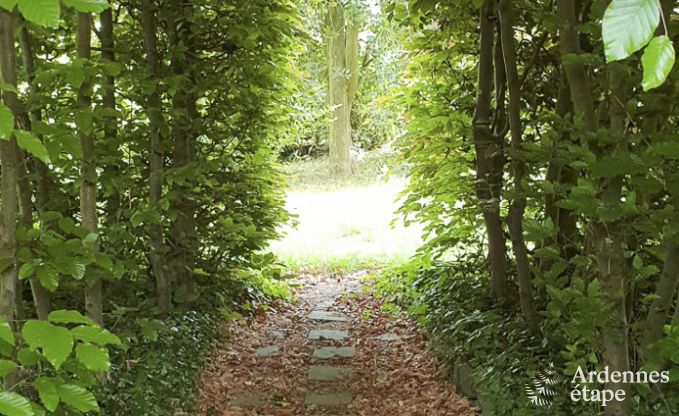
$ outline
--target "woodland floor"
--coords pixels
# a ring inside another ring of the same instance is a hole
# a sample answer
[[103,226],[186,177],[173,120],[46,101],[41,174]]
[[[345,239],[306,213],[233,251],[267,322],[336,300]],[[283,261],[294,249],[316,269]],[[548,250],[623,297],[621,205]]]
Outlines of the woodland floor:
[[201,378],[198,410],[200,415],[230,416],[266,415],[270,416],[319,415],[358,416],[474,416],[476,412],[467,400],[456,393],[453,386],[444,381],[435,359],[427,352],[425,340],[415,324],[407,319],[381,311],[381,301],[371,295],[371,287],[359,279],[367,272],[357,272],[345,277],[325,274],[317,275],[300,272],[295,303],[282,303],[231,329],[222,346],[215,351]]

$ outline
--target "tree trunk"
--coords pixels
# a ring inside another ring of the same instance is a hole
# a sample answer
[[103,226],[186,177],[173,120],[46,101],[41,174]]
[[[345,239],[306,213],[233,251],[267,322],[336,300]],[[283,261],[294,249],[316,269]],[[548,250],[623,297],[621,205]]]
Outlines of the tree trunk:
[[328,101],[330,109],[329,134],[328,138],[330,166],[331,173],[338,176],[347,176],[352,173],[351,154],[351,147],[352,137],[350,118],[349,82],[346,77],[348,66],[347,48],[348,42],[346,25],[343,7],[337,1],[328,6],[328,14],[326,19],[327,41],[328,83]]
[[647,317],[642,339],[642,348],[645,348],[662,338],[664,326],[668,320],[669,309],[673,300],[679,281],[679,244],[669,240],[666,246],[666,252],[664,266],[658,283],[656,289],[656,296],[652,302]]
[[[37,173],[36,201],[38,214],[43,214],[47,209],[49,179],[47,166],[37,158],[23,158],[23,171],[29,171],[28,162],[32,164]],[[22,50],[23,64],[29,80],[29,87],[32,94],[37,94],[37,88],[34,82],[35,72],[34,55],[29,33],[26,25],[22,25],[19,35],[20,46]],[[29,281],[37,315],[39,319],[46,320],[51,308],[51,297],[49,291],[43,287],[36,276],[32,276]],[[32,226],[32,212],[30,208],[31,194],[31,185],[27,174],[19,180],[19,186],[21,197],[22,221],[26,227]],[[30,119],[27,114],[22,115],[27,117],[27,124],[32,126],[32,121],[42,121],[42,113],[38,108],[30,113]],[[42,141],[41,135],[36,134],[37,138]]]
[[359,36],[361,28],[360,24],[357,22],[349,22],[346,31],[346,61],[349,78],[347,87],[348,89],[347,98],[350,116],[352,110],[354,101],[358,88],[360,78],[359,55]]
[[526,194],[523,184],[526,174],[525,164],[520,155],[523,143],[523,129],[520,116],[521,110],[521,88],[516,63],[516,55],[514,39],[512,0],[500,0],[499,11],[501,31],[501,40],[504,58],[505,72],[507,79],[509,98],[509,117],[511,137],[511,146],[514,153],[511,162],[513,172],[515,196],[509,210],[508,221],[508,226],[511,237],[513,250],[517,266],[520,302],[522,314],[527,327],[534,332],[538,332],[538,323],[533,301],[533,295],[532,280],[527,250],[523,234],[523,221],[526,204]]
[[[630,370],[629,351],[629,333],[626,300],[626,284],[629,274],[625,252],[624,225],[621,221],[605,222],[595,219],[590,228],[591,232],[590,236],[596,255],[603,290],[610,302],[611,314],[610,320],[604,327],[602,333],[602,362],[613,371],[625,372]],[[609,98],[610,130],[616,137],[622,137],[618,146],[626,148],[625,132],[626,120],[626,112],[622,103],[626,102],[625,87],[626,79],[621,79],[618,72],[611,74],[611,94],[614,98]],[[623,177],[604,177],[600,183],[600,199],[606,209],[612,209],[620,205],[623,181]],[[603,412],[608,416],[629,415],[631,404],[629,398],[621,402],[615,401],[610,403]],[[629,384],[611,382],[606,384],[607,389],[625,391],[628,398],[630,391]],[[598,158],[612,150],[607,151],[597,150]]]
[[[149,119],[149,163],[150,167],[149,178],[149,206],[153,209],[160,209],[159,205],[162,195],[162,190],[164,170],[162,137],[160,131],[163,122],[160,81],[162,77],[157,44],[157,29],[156,10],[152,0],[142,0],[142,20],[144,47],[146,58],[148,75],[153,81],[155,86],[152,92],[147,98],[147,112]],[[169,313],[172,307],[171,298],[171,283],[168,276],[166,255],[167,249],[164,243],[163,229],[161,224],[155,222],[149,225],[150,261],[156,284],[156,300],[158,311],[162,316]]]
[[[38,88],[35,82],[35,57],[29,32],[24,23],[19,33],[19,38],[23,61],[25,70],[28,76],[29,83],[29,87],[31,94],[38,94]],[[48,210],[49,191],[51,184],[48,168],[43,162],[36,158],[32,158],[32,162],[37,175],[36,200],[38,213],[41,214]],[[31,112],[32,121],[42,121],[42,113],[39,108],[35,108]],[[36,134],[37,138],[42,141],[42,135]]]
[[[169,4],[168,22],[169,40],[175,51],[171,61],[171,69],[174,75],[182,78],[183,83],[172,98],[175,111],[172,128],[173,142],[173,168],[177,170],[184,168],[193,161],[195,133],[194,126],[197,119],[195,87],[193,76],[191,53],[192,36],[190,23],[191,5],[179,0],[174,0]],[[189,178],[182,183],[174,183],[177,199],[173,201],[171,209],[176,213],[176,218],[171,228],[170,235],[173,246],[169,269],[173,274],[173,279],[181,284],[184,301],[191,301],[196,295],[196,283],[192,271],[192,249],[195,245],[196,230],[195,207],[191,196],[192,188]]]
[[476,191],[482,210],[488,236],[489,256],[491,271],[490,290],[493,295],[501,300],[507,300],[506,250],[505,239],[500,216],[500,208],[501,188],[495,186],[501,179],[496,171],[496,161],[501,150],[497,145],[495,138],[491,131],[490,121],[491,117],[491,98],[493,86],[493,57],[494,31],[490,16],[493,6],[493,0],[485,0],[482,6],[480,14],[481,30],[479,54],[478,86],[473,127],[474,141],[476,153],[476,168],[477,172]]
[[[557,230],[556,240],[548,237],[543,243],[543,247],[556,243],[560,249],[562,258],[567,261],[577,254],[577,242],[581,241],[581,237],[578,232],[576,218],[571,210],[556,206],[560,198],[553,194],[545,194],[545,215],[551,219]],[[570,166],[564,164],[552,155],[549,162],[546,180],[550,182],[557,183],[566,190],[577,183],[578,172]],[[559,117],[563,118],[573,111],[568,83],[562,74],[560,82],[557,100],[556,112]],[[565,131],[560,134],[554,147],[560,143],[571,142],[570,132]],[[541,265],[541,271],[548,271],[554,262],[546,258]]]
[[[0,266],[0,312],[5,320],[15,327],[17,272],[16,256],[17,248],[16,232],[18,199],[17,190],[18,179],[16,157],[16,140],[13,134],[10,138],[0,139]],[[16,85],[16,74],[13,32],[14,34],[14,15],[4,9],[0,9],[0,68],[4,82],[10,85]],[[9,91],[3,91],[4,104],[14,112],[17,110],[18,100],[16,93]]]
[[[95,145],[93,132],[80,130],[79,134],[81,143],[83,158],[81,166],[81,177],[82,181],[80,193],[80,208],[82,220],[82,225],[90,234],[98,234],[97,195],[97,179]],[[102,284],[100,278],[86,276],[85,302],[87,315],[99,325],[103,325]],[[91,13],[79,13],[77,15],[77,29],[76,46],[78,58],[87,60],[91,59]],[[91,81],[86,79],[78,92],[77,101],[77,111],[88,112],[92,111],[91,106]],[[98,243],[94,242],[89,249],[98,250]]]
[[[626,371],[630,370],[629,355],[629,342],[625,295],[625,282],[628,273],[626,260],[624,256],[624,239],[622,226],[619,222],[603,223],[595,219],[588,225],[588,233],[596,259],[603,290],[609,299],[611,308],[611,318],[602,331],[602,363],[613,371]],[[584,132],[593,134],[598,128],[598,121],[591,92],[588,74],[583,64],[575,62],[564,63],[576,115],[582,117]],[[562,55],[580,53],[574,0],[558,0],[557,4],[560,23],[560,45]],[[610,131],[621,137],[625,134],[625,110],[617,101],[623,101],[624,81],[614,76],[611,85],[612,95],[616,98],[610,99]],[[610,208],[620,204],[622,185],[622,177],[606,177],[600,183],[600,199],[606,208]],[[628,415],[630,410],[630,400],[620,402],[614,401],[605,407],[604,414],[608,416],[621,416]],[[607,383],[605,388],[615,390],[621,389],[629,395],[629,386],[623,383]],[[597,153],[602,153],[600,148]]]
[[[104,145],[111,153],[115,155],[119,154],[117,140],[117,117],[113,114],[116,108],[115,76],[107,75],[103,77],[102,94],[102,102],[103,108],[110,110],[112,114],[106,114],[104,125]],[[113,15],[112,8],[109,7],[100,14],[101,38],[101,55],[104,61],[112,63],[116,61],[115,52],[115,42],[113,28]],[[110,223],[114,223],[118,221],[120,208],[120,193],[113,183],[106,199],[107,211],[107,216]],[[119,169],[116,159],[105,166],[106,173],[106,177],[115,178],[119,176]]]

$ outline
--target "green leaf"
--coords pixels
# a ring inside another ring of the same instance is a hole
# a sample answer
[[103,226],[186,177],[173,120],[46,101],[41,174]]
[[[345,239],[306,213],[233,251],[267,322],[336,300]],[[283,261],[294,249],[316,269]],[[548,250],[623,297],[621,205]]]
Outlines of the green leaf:
[[105,345],[109,344],[116,345],[122,345],[120,339],[105,329],[97,326],[80,326],[71,330],[73,337],[81,341],[90,342],[100,345]]
[[23,280],[33,275],[35,271],[35,264],[31,263],[25,263],[20,267],[18,275],[19,279]]
[[52,312],[48,316],[48,321],[55,323],[75,323],[91,325],[96,325],[89,317],[83,315],[79,312],[75,310],[57,310]]
[[624,59],[645,46],[651,39],[660,21],[660,12],[657,0],[613,0],[605,12],[602,31],[607,62]]
[[58,369],[68,357],[71,353],[73,348],[73,338],[68,329],[52,325],[45,321],[32,320],[25,323],[21,334],[32,349],[41,348],[44,356],[54,367]]
[[0,361],[0,377],[4,377],[11,373],[18,367],[17,364],[12,361],[3,359],[1,360]]
[[0,394],[0,414],[8,416],[33,416],[34,414],[29,401],[22,396],[16,393],[6,391],[2,391]]
[[32,351],[28,348],[21,348],[17,353],[17,357],[20,363],[24,366],[30,366],[34,365],[38,363],[40,359],[40,355],[36,352]]
[[12,11],[16,5],[17,4],[17,0],[0,0],[0,7],[7,9],[7,10]]
[[54,28],[59,27],[60,9],[60,0],[18,0],[18,8],[22,15],[29,21],[42,26]]
[[99,13],[109,8],[108,0],[63,0],[65,5],[73,8],[80,12],[88,12]]
[[5,139],[10,139],[11,135],[14,128],[14,117],[11,111],[7,106],[0,104],[0,138]]
[[50,265],[40,265],[37,269],[36,274],[42,286],[52,292],[58,288],[59,282],[59,274],[55,268]]
[[17,144],[26,151],[31,154],[45,163],[49,163],[49,157],[47,149],[41,141],[34,135],[30,132],[21,130],[16,130],[15,133],[17,140]]
[[80,362],[89,370],[94,371],[108,371],[110,364],[108,351],[103,348],[89,344],[79,344],[76,348],[76,359]]
[[50,378],[40,377],[34,382],[34,386],[38,392],[40,398],[46,409],[51,412],[55,411],[60,401],[56,385],[54,383]]
[[671,40],[666,36],[658,36],[653,39],[645,50],[642,57],[643,73],[643,77],[642,86],[645,91],[658,87],[664,83],[675,63],[675,50]]
[[14,334],[9,324],[5,320],[0,318],[0,340],[1,340],[10,345],[15,345],[15,339]]
[[62,401],[71,407],[81,412],[85,412],[92,411],[97,412],[99,411],[99,407],[93,394],[85,389],[79,386],[71,384],[64,384],[58,387],[58,393],[61,400]]

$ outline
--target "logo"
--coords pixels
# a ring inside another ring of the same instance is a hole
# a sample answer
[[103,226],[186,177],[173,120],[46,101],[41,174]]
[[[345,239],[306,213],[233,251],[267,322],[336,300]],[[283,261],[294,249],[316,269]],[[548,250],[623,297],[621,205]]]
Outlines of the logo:
[[561,380],[557,372],[553,363],[550,363],[547,370],[541,371],[538,372],[532,382],[525,385],[526,393],[531,404],[542,407],[549,407],[558,393],[554,390],[554,386],[561,382]]
[[[632,384],[647,384],[668,383],[670,380],[668,371],[615,371],[606,366],[602,370],[589,371],[579,366],[570,381],[570,399],[574,402],[596,402],[605,408],[611,401],[623,402]],[[567,379],[560,376],[553,363],[549,363],[547,370],[538,372],[531,382],[525,385],[527,396],[532,405],[542,407],[550,407],[561,390],[556,386]]]

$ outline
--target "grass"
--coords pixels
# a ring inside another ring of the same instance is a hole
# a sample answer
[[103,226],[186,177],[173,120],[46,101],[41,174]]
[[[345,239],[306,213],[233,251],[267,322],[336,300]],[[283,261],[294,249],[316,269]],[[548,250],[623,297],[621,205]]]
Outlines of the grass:
[[422,229],[416,225],[405,227],[399,222],[395,212],[400,204],[400,195],[406,184],[406,179],[394,173],[389,167],[393,158],[388,152],[365,154],[357,164],[357,172],[353,177],[341,179],[329,175],[327,158],[301,161],[286,165],[290,187],[287,196],[287,209],[297,215],[297,225],[283,228],[284,237],[272,243],[270,248],[282,262],[293,269],[306,268],[313,272],[334,271],[349,272],[362,269],[380,268],[401,263],[407,260],[421,244]]
[[331,174],[328,168],[328,157],[306,158],[285,164],[285,170],[287,175],[289,188],[292,192],[309,191],[333,191],[338,189],[365,186],[386,182],[393,177],[403,177],[405,166],[397,164],[393,154],[388,149],[361,153],[356,159],[356,172],[351,176],[342,178]]

